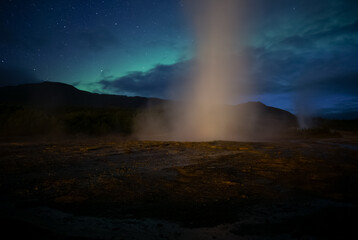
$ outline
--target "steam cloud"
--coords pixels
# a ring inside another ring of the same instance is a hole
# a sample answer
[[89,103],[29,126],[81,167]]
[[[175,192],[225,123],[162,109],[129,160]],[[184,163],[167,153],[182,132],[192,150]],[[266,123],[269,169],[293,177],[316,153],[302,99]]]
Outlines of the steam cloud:
[[186,96],[187,102],[179,111],[182,117],[175,118],[179,121],[175,125],[174,136],[182,140],[208,140],[227,139],[231,133],[228,127],[233,118],[229,109],[222,106],[232,100],[235,94],[233,90],[236,63],[232,56],[235,48],[236,32],[236,19],[237,1],[233,0],[228,0],[220,1],[210,0],[208,1],[195,1],[189,5],[194,10],[191,14],[194,23],[197,40],[197,66],[191,81],[189,81],[188,91]]
[[193,73],[189,77],[190,81],[184,81],[186,86],[174,86],[175,89],[182,89],[180,97],[186,101],[176,103],[160,108],[151,109],[141,114],[138,118],[136,130],[139,136],[143,138],[174,140],[204,141],[217,140],[230,140],[237,137],[233,135],[235,123],[238,119],[231,107],[226,105],[234,100],[236,87],[241,85],[236,78],[239,65],[237,59],[234,58],[235,46],[237,42],[238,30],[237,18],[240,1],[234,0],[196,0],[194,1],[186,1],[186,4],[190,21],[196,36],[197,43],[196,48],[196,61]]

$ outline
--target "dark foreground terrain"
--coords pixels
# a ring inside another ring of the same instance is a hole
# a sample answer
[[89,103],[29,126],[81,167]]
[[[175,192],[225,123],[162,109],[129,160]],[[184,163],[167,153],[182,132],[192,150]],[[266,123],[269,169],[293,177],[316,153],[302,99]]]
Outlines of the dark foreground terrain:
[[312,139],[269,142],[208,142],[204,143],[133,141],[110,138],[88,138],[67,140],[51,140],[3,139],[0,143],[0,207],[1,235],[10,234],[11,238],[21,237],[43,239],[349,239],[357,239],[358,219],[358,136],[351,135],[333,139]]

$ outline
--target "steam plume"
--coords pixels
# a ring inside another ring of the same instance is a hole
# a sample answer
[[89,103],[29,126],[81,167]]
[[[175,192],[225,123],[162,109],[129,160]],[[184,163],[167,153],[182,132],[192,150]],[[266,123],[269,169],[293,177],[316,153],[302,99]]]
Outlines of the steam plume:
[[205,140],[226,139],[230,132],[229,126],[233,116],[230,116],[230,111],[222,106],[232,100],[234,96],[233,88],[235,75],[235,62],[232,56],[235,48],[236,32],[236,17],[237,1],[233,0],[227,0],[221,1],[209,0],[207,1],[193,1],[196,3],[190,3],[192,18],[191,18],[194,23],[197,40],[197,66],[191,81],[189,81],[188,91],[185,97],[187,103],[179,110],[182,114],[182,118],[177,118],[181,121],[175,124],[175,128],[174,137],[185,140]]
[[[181,103],[175,104],[163,110],[166,112],[165,121],[158,119],[153,122],[153,116],[144,116],[141,120],[142,124],[151,126],[151,133],[156,132],[157,136],[162,136],[174,140],[189,140],[198,141],[221,140],[232,139],[234,122],[236,118],[231,108],[224,105],[233,101],[235,93],[235,79],[237,68],[240,67],[234,58],[236,39],[238,34],[237,30],[238,0],[195,0],[193,1],[186,1],[189,17],[196,36],[196,62],[193,74],[185,87],[181,98],[186,100]],[[161,128],[161,133],[157,132]]]

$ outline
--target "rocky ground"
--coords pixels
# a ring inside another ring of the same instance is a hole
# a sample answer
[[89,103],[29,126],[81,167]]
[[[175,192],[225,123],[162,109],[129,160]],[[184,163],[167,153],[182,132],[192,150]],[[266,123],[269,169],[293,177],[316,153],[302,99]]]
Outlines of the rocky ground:
[[117,138],[78,138],[69,140],[21,139],[2,139],[0,143],[0,216],[2,233],[10,233],[13,237],[34,236],[40,239],[251,239],[343,239],[350,234],[357,235],[358,219],[358,137],[351,135],[332,139],[308,139],[267,142],[163,142],[124,140]]

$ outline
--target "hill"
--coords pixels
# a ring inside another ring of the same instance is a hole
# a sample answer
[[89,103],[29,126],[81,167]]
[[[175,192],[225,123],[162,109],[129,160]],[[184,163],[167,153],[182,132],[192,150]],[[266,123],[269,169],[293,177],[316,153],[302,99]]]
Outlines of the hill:
[[80,90],[71,85],[55,82],[41,82],[43,83],[27,84],[15,86],[0,87],[0,103],[21,104],[43,106],[70,106],[93,107],[111,107],[134,108],[145,106],[150,101],[159,102],[163,101],[159,99],[140,97],[131,97],[118,95],[100,94],[92,93]]
[[[127,135],[132,133],[134,120],[139,112],[148,106],[158,106],[162,111],[154,112],[158,115],[165,114],[165,108],[172,104],[179,104],[172,101],[153,98],[120,96],[120,95],[97,94],[79,90],[69,84],[50,82],[43,82],[43,83],[4,87],[0,87],[0,135],[28,135],[54,133],[73,133],[96,134],[118,133]],[[234,113],[240,115],[240,120],[234,128],[249,135],[260,133],[270,135],[292,128],[297,128],[297,120],[294,115],[281,109],[267,106],[260,102],[250,102],[233,106],[229,106]]]
[[236,106],[237,110],[240,115],[240,119],[243,123],[244,127],[249,127],[265,129],[269,128],[273,129],[282,128],[297,128],[298,126],[297,120],[296,116],[289,112],[278,108],[268,106],[260,102],[249,102],[247,103],[240,104]]

